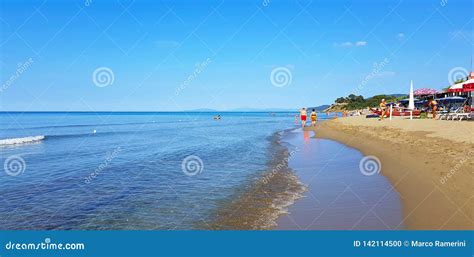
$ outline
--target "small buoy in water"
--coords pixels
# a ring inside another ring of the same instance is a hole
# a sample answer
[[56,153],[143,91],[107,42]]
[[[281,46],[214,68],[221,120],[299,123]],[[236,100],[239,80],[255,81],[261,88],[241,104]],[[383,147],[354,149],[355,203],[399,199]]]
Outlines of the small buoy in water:
[[96,134],[97,130],[93,130],[93,134]]

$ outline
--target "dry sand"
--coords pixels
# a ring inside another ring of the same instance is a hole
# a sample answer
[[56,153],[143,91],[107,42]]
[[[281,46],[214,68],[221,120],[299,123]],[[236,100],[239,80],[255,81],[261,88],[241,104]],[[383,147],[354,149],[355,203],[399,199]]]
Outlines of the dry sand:
[[382,166],[381,173],[389,179],[402,198],[403,212],[403,221],[408,229],[447,230],[473,230],[474,179],[474,122],[468,121],[444,121],[425,119],[399,119],[379,121],[361,116],[335,119],[321,123],[315,130],[316,137],[336,140],[350,146],[358,149],[366,155],[373,155],[380,159]]

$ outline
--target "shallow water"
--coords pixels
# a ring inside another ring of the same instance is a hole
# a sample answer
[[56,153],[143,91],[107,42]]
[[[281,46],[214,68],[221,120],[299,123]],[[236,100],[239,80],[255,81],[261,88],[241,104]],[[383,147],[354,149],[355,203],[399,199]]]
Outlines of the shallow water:
[[[379,173],[370,174],[370,172],[362,173],[359,164],[364,156],[357,150],[331,140],[313,138],[313,132],[298,129],[289,131],[282,136],[282,140],[293,152],[289,161],[289,166],[300,179],[302,183],[307,185],[308,190],[301,199],[296,201],[288,210],[289,214],[281,216],[277,221],[278,225],[275,229],[288,230],[300,229],[321,230],[330,230],[375,229],[379,230],[404,229],[403,223],[401,202],[398,194],[393,188],[388,179]],[[383,170],[383,162],[380,166]]]
[[[0,146],[1,164],[11,160],[10,173],[20,173],[13,177],[4,172],[0,173],[0,229],[198,229],[207,224],[212,223],[217,209],[236,198],[241,189],[259,179],[268,168],[270,160],[276,156],[276,148],[271,147],[276,132],[295,126],[293,114],[279,112],[274,116],[264,113],[222,113],[222,121],[213,120],[213,113],[45,113],[0,113],[0,139],[14,139]],[[25,143],[25,137],[35,137],[35,142]],[[45,136],[40,141],[37,136]]]

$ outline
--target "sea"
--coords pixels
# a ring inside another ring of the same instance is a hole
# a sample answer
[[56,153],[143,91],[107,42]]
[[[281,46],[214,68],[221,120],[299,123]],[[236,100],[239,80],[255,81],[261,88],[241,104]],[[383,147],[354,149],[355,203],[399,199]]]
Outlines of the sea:
[[[0,229],[13,230],[188,230],[201,229],[268,229],[274,227],[278,217],[286,212],[288,207],[306,191],[305,186],[288,166],[288,147],[281,143],[281,133],[301,126],[295,119],[295,113],[285,112],[245,112],[202,113],[192,112],[100,112],[40,112],[28,113],[2,112],[0,116],[0,160],[4,170],[0,174]],[[319,114],[320,121],[328,117],[324,114]],[[216,115],[221,115],[221,119],[215,119]]]

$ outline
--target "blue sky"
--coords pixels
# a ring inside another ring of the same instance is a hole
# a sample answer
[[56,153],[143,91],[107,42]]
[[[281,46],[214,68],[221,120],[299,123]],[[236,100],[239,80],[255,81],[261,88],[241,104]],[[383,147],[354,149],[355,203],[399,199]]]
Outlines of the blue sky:
[[201,108],[228,109],[243,107],[262,108],[294,108],[331,103],[338,97],[353,93],[369,96],[382,93],[407,93],[410,81],[414,80],[415,88],[427,87],[439,89],[447,86],[451,75],[470,69],[474,40],[473,2],[469,0],[371,1],[286,1],[269,0],[249,1],[224,0],[208,1],[101,1],[97,0],[63,1],[56,0],[20,1],[2,0],[0,21],[1,27],[1,100],[0,111],[168,111]]

